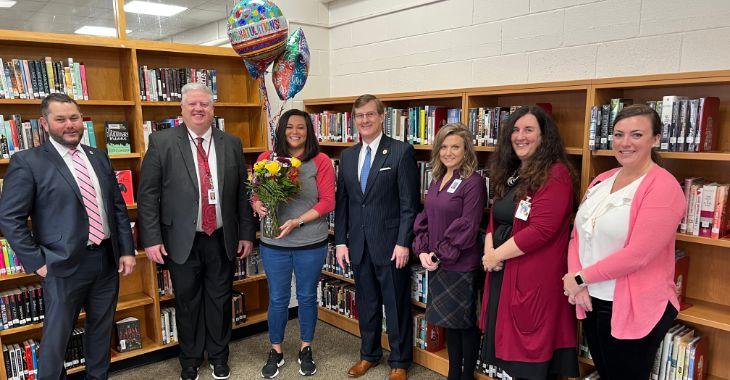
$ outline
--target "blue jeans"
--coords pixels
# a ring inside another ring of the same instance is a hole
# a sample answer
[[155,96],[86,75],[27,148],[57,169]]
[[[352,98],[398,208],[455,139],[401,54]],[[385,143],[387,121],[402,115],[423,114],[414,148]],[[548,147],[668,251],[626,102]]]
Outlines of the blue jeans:
[[261,245],[260,249],[269,288],[269,302],[268,311],[269,339],[272,344],[281,344],[284,338],[285,329],[288,319],[288,309],[291,293],[291,278],[293,272],[296,278],[296,295],[298,303],[298,314],[300,325],[300,337],[303,342],[309,342],[313,340],[317,317],[317,285],[326,256],[327,248],[326,244],[320,247],[311,249],[289,249],[281,247],[274,248]]

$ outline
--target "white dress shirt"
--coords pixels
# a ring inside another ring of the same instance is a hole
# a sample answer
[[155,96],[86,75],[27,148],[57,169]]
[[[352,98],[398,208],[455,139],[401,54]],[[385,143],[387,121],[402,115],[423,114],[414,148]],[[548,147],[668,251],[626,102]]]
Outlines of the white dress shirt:
[[[216,228],[222,227],[222,215],[220,205],[221,201],[220,196],[220,192],[217,179],[217,159],[214,140],[212,142],[212,126],[201,137],[188,128],[188,136],[193,157],[198,185],[200,188],[200,174],[198,171],[198,154],[196,145],[198,136],[203,138],[203,142],[202,146],[208,157],[208,163],[211,174],[211,181],[215,191],[218,202],[215,204],[216,216]],[[197,218],[196,231],[202,232],[202,210],[199,204],[197,212]],[[203,196],[207,196],[207,192]],[[203,200],[201,199],[201,206]]]
[[[87,156],[87,152],[79,144],[76,148],[85,164],[89,175],[96,192],[97,207],[99,208],[104,237],[102,238],[106,239],[110,237],[110,230],[102,195],[97,173],[96,173]],[[57,151],[68,168],[80,189],[79,179],[77,178],[72,157],[70,153],[70,149],[50,138],[50,142]],[[86,244],[92,244],[90,240]]]
[[[590,266],[607,257],[624,247],[628,234],[631,205],[634,195],[644,176],[640,177],[624,187],[611,194],[611,190],[619,172],[588,190],[585,200],[577,212],[575,222],[578,227],[579,239],[579,256],[582,267]],[[615,286],[615,279],[588,284],[588,291],[591,296],[606,301],[613,301]]]
[[363,140],[361,150],[359,154],[357,171],[358,175],[358,181],[360,180],[360,176],[361,172],[367,152],[367,147],[371,147],[371,153],[370,162],[371,168],[377,153],[378,147],[383,135],[382,130],[379,135],[369,144],[365,144]]

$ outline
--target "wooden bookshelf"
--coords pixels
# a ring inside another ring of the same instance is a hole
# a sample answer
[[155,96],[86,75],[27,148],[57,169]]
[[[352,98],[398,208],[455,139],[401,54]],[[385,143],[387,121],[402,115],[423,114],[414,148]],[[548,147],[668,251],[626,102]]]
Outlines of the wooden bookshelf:
[[[104,125],[106,121],[126,121],[129,125],[131,153],[111,156],[112,164],[116,170],[132,169],[135,188],[139,179],[139,172],[145,151],[142,127],[144,121],[161,119],[180,114],[180,102],[149,102],[141,100],[139,88],[139,67],[146,66],[151,69],[164,67],[217,69],[218,98],[215,114],[224,118],[226,131],[241,138],[244,153],[253,154],[264,151],[267,144],[266,117],[263,112],[257,83],[249,77],[239,56],[231,48],[226,48],[111,38],[0,30],[0,57],[4,60],[15,58],[42,60],[48,55],[55,61],[73,57],[74,62],[83,62],[86,66],[89,100],[78,100],[82,114],[93,121],[98,149],[106,149]],[[174,302],[174,294],[159,296],[157,281],[157,266],[140,251],[136,257],[137,265],[133,274],[121,278],[115,320],[131,316],[139,318],[143,341],[143,349],[122,353],[114,353],[111,361],[116,362],[172,346],[162,344],[160,302]],[[244,326],[266,321],[266,306],[268,302],[268,292],[264,274],[235,282],[234,288],[245,293],[248,319]],[[0,115],[19,114],[23,120],[39,119],[41,99],[0,99]],[[0,331],[0,344],[18,343],[26,339],[40,339],[42,334],[42,322]],[[40,278],[33,274],[0,275],[0,291],[40,282]],[[0,158],[0,177],[4,175],[10,160]],[[137,203],[127,206],[131,219],[136,220]],[[5,379],[5,364],[0,360],[0,379]],[[82,372],[84,367],[68,370],[69,374]],[[123,21],[119,28],[124,29]]]
[[[720,183],[730,183],[730,84],[730,70],[615,78],[460,89],[452,90],[378,95],[386,106],[402,108],[419,105],[436,105],[462,108],[462,122],[468,125],[468,109],[482,107],[504,107],[523,104],[552,103],[553,114],[571,160],[580,175],[581,194],[597,174],[618,166],[612,150],[588,150],[591,106],[604,104],[617,97],[633,99],[635,104],[660,99],[666,95],[684,95],[692,98],[715,96],[721,98],[720,113],[718,120],[718,150],[713,152],[660,152],[663,166],[681,180],[690,177],[701,177]],[[691,326],[708,339],[709,351],[707,364],[708,378],[716,380],[730,380],[730,372],[730,327],[730,236],[720,239],[715,239],[676,233],[677,247],[686,251],[690,258],[690,272],[688,277],[687,298],[694,306],[680,312],[678,320]],[[305,109],[312,113],[327,111],[350,112],[355,96],[304,100]],[[345,317],[330,312],[321,314],[324,321],[351,332],[357,330],[356,321],[344,321]],[[322,142],[323,151],[333,157],[338,157],[341,149],[354,143]],[[488,146],[476,146],[480,165],[485,164],[494,147]],[[430,146],[415,146],[417,161],[429,160]],[[581,360],[581,367],[592,366],[592,361]],[[461,105],[451,97],[461,95]]]

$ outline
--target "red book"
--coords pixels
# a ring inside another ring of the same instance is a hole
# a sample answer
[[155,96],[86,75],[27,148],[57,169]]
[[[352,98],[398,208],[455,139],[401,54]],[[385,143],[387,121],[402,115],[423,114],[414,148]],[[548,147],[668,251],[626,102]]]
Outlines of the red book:
[[25,368],[24,372],[26,380],[35,380],[35,368],[33,367],[33,363],[32,352],[30,344],[28,340],[23,342],[23,347],[24,351],[26,368]]
[[728,201],[728,195],[730,192],[730,185],[726,184],[718,185],[715,200],[715,206],[710,237],[714,239],[718,239],[724,236],[727,232],[725,226],[728,215],[727,207]]
[[689,269],[689,257],[682,251],[678,250],[675,254],[675,275],[674,273],[675,290],[680,306],[680,310],[684,310],[692,305],[686,302],[685,299],[687,284],[687,280]]
[[698,150],[700,152],[712,151],[717,149],[717,126],[720,121],[719,119],[720,99],[716,97],[706,97],[704,98],[700,98],[699,113],[698,135],[699,139]]
[[552,116],[552,110],[553,108],[551,103],[536,103],[536,106],[541,108],[542,109],[547,113]]
[[131,170],[118,170],[120,171],[115,171],[120,190],[126,205],[132,205],[135,203],[134,198],[133,186],[132,181],[132,175]]
[[707,349],[707,337],[705,336],[699,339],[695,346],[690,353],[690,365],[688,369],[688,373],[692,375],[692,380],[702,380],[706,378],[707,368],[708,363],[706,359]]
[[427,323],[426,338],[426,351],[431,352],[437,352],[443,350],[445,346],[445,333],[443,327]]

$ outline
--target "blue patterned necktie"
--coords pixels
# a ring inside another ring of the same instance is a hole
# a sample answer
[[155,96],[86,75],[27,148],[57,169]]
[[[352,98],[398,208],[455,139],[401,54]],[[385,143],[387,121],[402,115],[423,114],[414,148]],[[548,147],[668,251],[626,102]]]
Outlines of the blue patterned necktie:
[[361,190],[364,195],[366,186],[369,173],[371,166],[371,147],[367,145],[365,158],[361,169],[360,176],[360,180]]

